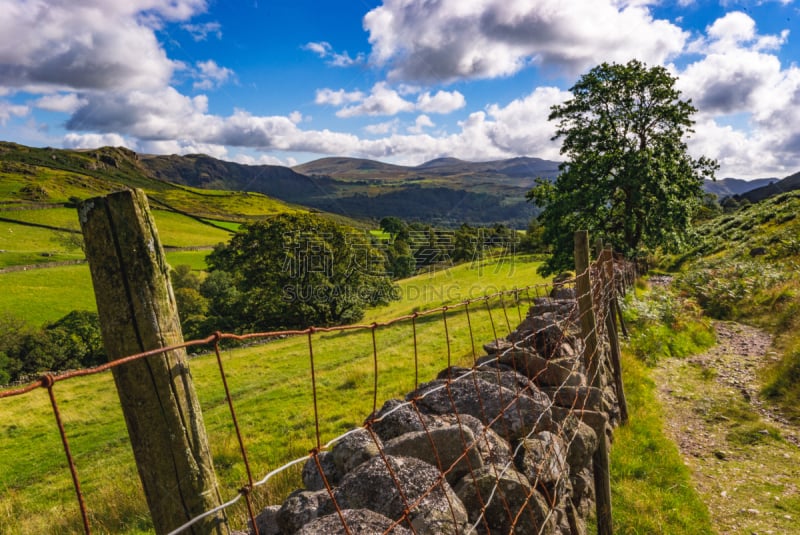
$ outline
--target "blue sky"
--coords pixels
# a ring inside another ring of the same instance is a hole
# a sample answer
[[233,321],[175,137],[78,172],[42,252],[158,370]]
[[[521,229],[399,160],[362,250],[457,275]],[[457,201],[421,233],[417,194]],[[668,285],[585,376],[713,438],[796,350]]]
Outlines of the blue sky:
[[559,160],[559,146],[547,117],[551,106],[564,101],[577,78],[601,62],[625,62],[633,58],[667,67],[678,79],[678,88],[697,106],[695,132],[688,140],[691,153],[719,159],[719,177],[782,177],[800,170],[800,68],[795,64],[800,50],[800,6],[793,0],[729,1],[571,0],[0,0],[0,139],[31,145],[76,148],[122,145],[146,154],[203,153],[237,162],[291,165],[327,156],[354,156],[413,165],[444,155],[478,161],[525,155]]

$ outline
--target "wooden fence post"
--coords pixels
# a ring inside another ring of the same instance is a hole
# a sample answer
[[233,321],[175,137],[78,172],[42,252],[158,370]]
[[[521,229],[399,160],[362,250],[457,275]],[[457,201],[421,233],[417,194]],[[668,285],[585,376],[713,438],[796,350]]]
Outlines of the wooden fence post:
[[[584,341],[584,360],[587,364],[587,370],[595,387],[602,388],[600,372],[600,355],[597,334],[597,328],[592,299],[592,288],[590,275],[589,240],[587,231],[577,231],[574,235],[574,250],[576,274],[576,287],[581,325],[581,334]],[[596,429],[598,436],[598,447],[593,455],[593,466],[595,489],[598,535],[613,535],[608,444],[605,434],[605,423],[600,429]]]
[[[126,422],[135,458],[156,533],[166,533],[221,504],[199,403],[196,397],[184,349],[155,355],[113,368],[113,374]],[[183,339],[175,302],[168,276],[168,268],[144,192],[137,190],[119,192],[85,201],[79,205],[78,210],[94,287],[104,344],[110,361],[126,356],[182,343]],[[225,515],[221,513],[198,522],[186,530],[193,534],[229,534]]]
[[611,295],[608,296],[607,307],[605,317],[605,325],[609,340],[610,350],[610,359],[614,374],[614,380],[620,413],[620,419],[622,424],[628,423],[628,413],[626,399],[624,392],[621,365],[621,354],[619,340],[615,322],[616,302],[616,285],[614,281],[613,253],[611,247],[607,246],[602,253],[602,262],[604,285],[610,289]]

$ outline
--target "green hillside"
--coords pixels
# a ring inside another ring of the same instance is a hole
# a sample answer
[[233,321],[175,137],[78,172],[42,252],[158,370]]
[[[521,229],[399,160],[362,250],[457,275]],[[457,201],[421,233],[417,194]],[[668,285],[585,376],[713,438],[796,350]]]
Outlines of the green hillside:
[[709,314],[717,318],[739,320],[765,328],[776,336],[776,350],[783,356],[781,362],[764,378],[766,394],[785,403],[786,408],[800,418],[800,341],[800,217],[800,191],[794,191],[774,196],[754,204],[744,202],[735,212],[724,214],[699,227],[698,245],[678,258],[669,259],[670,268],[680,268],[679,287],[688,294],[692,295]]

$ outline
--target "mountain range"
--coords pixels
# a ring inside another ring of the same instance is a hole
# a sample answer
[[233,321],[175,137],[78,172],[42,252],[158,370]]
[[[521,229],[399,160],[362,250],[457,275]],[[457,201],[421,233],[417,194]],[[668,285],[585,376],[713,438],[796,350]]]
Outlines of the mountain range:
[[[206,189],[261,193],[286,202],[357,219],[378,219],[388,216],[446,226],[456,226],[464,222],[475,225],[501,224],[524,229],[536,212],[534,206],[524,200],[537,178],[552,180],[558,175],[559,162],[528,157],[482,162],[472,162],[451,158],[440,158],[415,166],[405,166],[364,159],[341,157],[324,158],[292,167],[269,165],[246,165],[197,154],[167,156],[139,154],[126,149],[106,147],[89,151],[73,151],[57,149],[35,149],[2,142],[2,160],[33,163],[32,158],[40,165],[62,166],[66,169],[98,166],[84,162],[70,163],[71,155],[88,155],[109,173],[123,174],[132,187],[141,182],[160,181]],[[748,181],[732,178],[705,183],[705,190],[720,197],[731,196],[755,201],[780,191],[800,188],[800,173],[781,180],[771,178]]]

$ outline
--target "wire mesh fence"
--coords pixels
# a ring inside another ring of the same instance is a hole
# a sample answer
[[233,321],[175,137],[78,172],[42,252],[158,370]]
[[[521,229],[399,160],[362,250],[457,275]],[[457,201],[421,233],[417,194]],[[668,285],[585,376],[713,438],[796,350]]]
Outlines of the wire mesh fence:
[[[215,394],[206,404],[226,404],[228,416],[227,437],[234,435],[238,457],[222,489],[233,489],[221,505],[176,527],[171,533],[188,533],[201,524],[225,523],[256,533],[359,533],[369,524],[369,532],[418,533],[573,532],[592,493],[591,457],[608,424],[619,420],[619,404],[609,360],[607,317],[624,276],[605,277],[598,262],[588,269],[596,319],[591,333],[581,331],[581,319],[588,311],[579,309],[574,279],[551,285],[517,288],[369,324],[243,334],[214,333],[207,338],[133,355],[90,369],[47,375],[27,385],[0,392],[0,401],[46,389],[75,491],[77,511],[84,532],[92,533],[93,504],[81,487],[81,464],[70,448],[70,428],[59,405],[59,385],[181,348],[209,349],[217,367]],[[282,454],[259,459],[257,411],[275,406],[294,433]],[[265,403],[255,403],[247,390],[260,387]],[[586,351],[590,335],[602,341],[591,354]],[[250,367],[229,367],[235,359],[248,359]],[[276,392],[289,396],[289,403],[278,403]],[[294,484],[298,489],[284,499]]]

